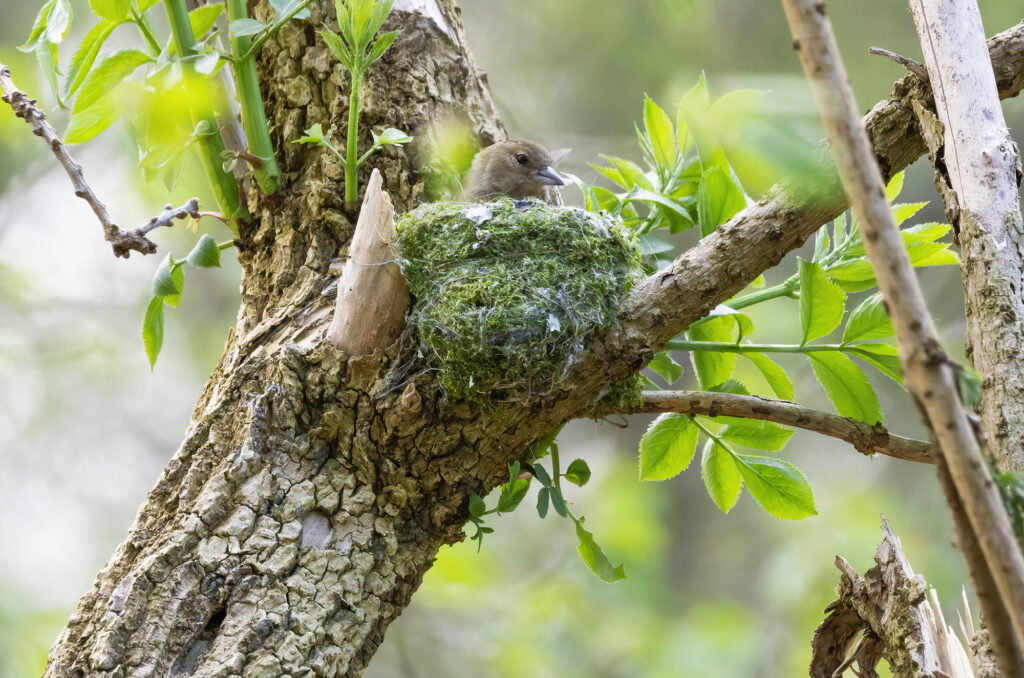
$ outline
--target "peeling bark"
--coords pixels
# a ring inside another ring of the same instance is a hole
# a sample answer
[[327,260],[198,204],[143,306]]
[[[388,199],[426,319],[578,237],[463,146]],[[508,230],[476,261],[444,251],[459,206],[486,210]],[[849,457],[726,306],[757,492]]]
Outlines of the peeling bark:
[[[358,676],[380,643],[385,629],[408,602],[441,545],[460,541],[470,491],[484,494],[507,476],[507,463],[521,456],[535,439],[585,410],[611,385],[645,365],[655,347],[748,283],[845,206],[841,198],[827,206],[768,200],[744,212],[669,268],[643,282],[623,303],[621,327],[600,338],[570,378],[572,387],[545,400],[509,408],[499,419],[468,403],[446,402],[428,375],[395,390],[383,377],[398,350],[395,346],[361,357],[345,356],[324,340],[335,305],[329,295],[354,227],[342,197],[342,169],[322,148],[290,143],[314,122],[339,131],[346,116],[348,78],[314,33],[321,22],[334,23],[332,2],[317,0],[309,22],[292,22],[263,47],[258,62],[283,180],[281,192],[262,202],[248,196],[255,221],[240,233],[239,256],[243,269],[242,304],[223,356],[196,405],[184,442],[147,498],[126,540],[97,577],[51,652],[46,676]],[[368,149],[371,128],[394,126],[415,135],[441,116],[465,119],[485,142],[505,137],[484,81],[467,51],[454,0],[398,0],[385,29],[403,29],[400,39],[365,75],[360,145]],[[375,166],[397,210],[403,213],[423,197],[416,142],[409,147],[388,147],[363,168],[361,186]],[[894,172],[925,151],[900,103],[893,99],[869,115],[881,155]],[[1024,55],[1008,50],[1000,58],[1016,73],[1024,67]],[[252,16],[265,22],[271,15],[265,0],[250,2]]]

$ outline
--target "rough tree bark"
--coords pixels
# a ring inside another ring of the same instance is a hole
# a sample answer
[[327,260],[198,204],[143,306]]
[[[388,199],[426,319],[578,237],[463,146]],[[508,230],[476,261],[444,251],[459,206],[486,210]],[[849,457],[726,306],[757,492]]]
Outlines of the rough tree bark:
[[[347,357],[324,340],[332,313],[333,266],[353,233],[340,188],[342,172],[330,156],[313,147],[289,143],[316,121],[339,128],[346,114],[348,77],[315,36],[314,27],[334,17],[329,2],[317,1],[310,21],[289,23],[260,53],[260,72],[283,177],[283,189],[270,200],[248,204],[257,220],[238,239],[243,275],[242,306],[223,355],[197,405],[184,441],[141,508],[131,531],[81,601],[50,655],[46,676],[246,675],[358,676],[376,649],[386,628],[406,605],[440,546],[460,540],[470,490],[485,494],[536,438],[589,408],[609,385],[644,366],[655,348],[736,292],[846,207],[841,195],[827,206],[780,198],[752,206],[665,270],[639,284],[622,305],[621,326],[600,339],[570,377],[571,387],[556,397],[515,408],[498,421],[468,402],[444,404],[436,385],[426,376],[399,392],[388,392],[383,375],[396,350],[393,346],[362,357]],[[454,0],[398,0],[387,28],[402,28],[403,35],[365,77],[362,147],[369,143],[369,127],[396,126],[416,135],[430,121],[451,114],[468,121],[485,142],[504,136],[484,81],[467,52]],[[866,119],[887,172],[896,172],[926,150],[901,99],[900,84],[893,99],[878,106]],[[412,149],[391,148],[373,160],[398,211],[407,210],[424,194]],[[1012,74],[1003,93],[1020,91],[1024,52],[995,42],[992,56]],[[265,21],[271,14],[265,0],[249,2],[254,16]]]
[[980,13],[976,3],[947,0],[912,0],[910,4],[931,82],[934,100],[923,100],[915,107],[936,171],[936,184],[945,201],[947,219],[956,228],[961,249],[967,332],[967,355],[984,378],[979,412],[988,450],[999,469],[1024,471],[1024,362],[1020,358],[1024,345],[1024,277],[1021,248],[1024,231],[1018,187],[1021,174],[1020,156],[1007,128],[998,97],[993,70],[988,66]]

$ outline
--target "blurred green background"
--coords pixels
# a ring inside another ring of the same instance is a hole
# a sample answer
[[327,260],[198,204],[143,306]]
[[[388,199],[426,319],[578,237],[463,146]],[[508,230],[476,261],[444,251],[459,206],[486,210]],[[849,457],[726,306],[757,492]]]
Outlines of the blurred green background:
[[[792,524],[769,517],[746,494],[728,517],[720,514],[706,494],[696,467],[664,484],[637,482],[636,444],[648,420],[636,416],[625,430],[605,423],[575,422],[560,437],[564,457],[584,456],[595,471],[594,481],[569,496],[613,561],[625,561],[628,580],[608,586],[591,576],[577,558],[571,524],[552,515],[542,522],[529,507],[497,520],[479,555],[470,543],[444,549],[407,612],[393,625],[367,677],[806,676],[810,638],[839,578],[832,559],[840,553],[862,571],[871,564],[883,512],[900,535],[912,564],[938,589],[952,623],[966,576],[962,559],[952,547],[948,517],[932,469],[883,459],[867,460],[837,441],[798,431],[783,454],[809,475],[820,516]],[[0,117],[0,402],[0,677],[39,675],[47,649],[98,569],[123,537],[148,489],[179,443],[195,399],[223,346],[237,306],[238,266],[193,274],[180,309],[169,311],[164,349],[154,372],[149,370],[138,334],[156,258],[113,259],[86,204],[74,198],[66,178],[27,127],[2,106]],[[671,109],[678,95],[706,71],[713,95],[738,87],[766,89],[785,110],[813,110],[779,5],[761,0],[462,0],[467,36],[511,133],[574,151],[563,167],[591,182],[597,177],[587,166],[603,152],[638,159],[633,130],[646,92]],[[865,111],[903,74],[893,63],[866,53],[873,44],[916,58],[920,53],[907,8],[897,1],[828,3],[859,101]],[[186,181],[170,196],[160,184],[143,184],[128,137],[117,125],[99,140],[73,151],[121,225],[142,223],[162,205],[199,192]],[[35,63],[14,49],[27,36],[37,2],[6,3],[0,30],[0,61],[10,64],[20,87],[48,101]],[[963,351],[961,286],[955,269],[928,269],[921,272],[941,334],[953,351]],[[922,432],[907,395],[872,372],[891,430],[913,436]],[[752,310],[759,330],[782,341],[797,341],[795,301],[782,299]],[[987,33],[1003,30],[1022,18],[1021,5],[1009,0],[981,0]],[[935,200],[929,166],[920,162],[910,171],[903,201]],[[826,402],[804,363],[793,361],[798,400],[812,405]],[[196,236],[180,227],[157,234],[162,251],[187,252]],[[1024,129],[1024,103],[1015,99],[1004,104],[1012,130]],[[789,258],[767,280],[778,283],[794,270]],[[918,220],[942,220],[941,209],[933,204]],[[88,25],[77,21],[70,39],[74,45]]]

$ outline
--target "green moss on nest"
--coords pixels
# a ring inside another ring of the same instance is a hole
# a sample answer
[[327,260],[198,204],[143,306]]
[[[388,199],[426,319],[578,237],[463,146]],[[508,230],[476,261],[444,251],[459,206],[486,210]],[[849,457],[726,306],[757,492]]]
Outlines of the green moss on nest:
[[398,260],[414,297],[406,331],[414,333],[422,355],[450,397],[461,399],[487,394],[494,401],[518,400],[552,391],[586,349],[591,334],[615,323],[618,301],[640,272],[640,256],[632,237],[618,221],[581,210],[505,199],[481,205],[461,203],[428,203],[398,219]]

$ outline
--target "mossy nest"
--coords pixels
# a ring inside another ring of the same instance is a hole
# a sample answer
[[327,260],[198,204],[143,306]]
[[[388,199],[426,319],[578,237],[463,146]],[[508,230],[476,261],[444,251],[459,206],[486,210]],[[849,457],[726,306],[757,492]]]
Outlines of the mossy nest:
[[619,298],[628,291],[641,271],[640,253],[630,232],[617,220],[578,209],[553,207],[539,202],[504,199],[485,204],[427,203],[397,220],[399,263],[414,297],[406,332],[416,342],[427,369],[436,370],[438,379],[450,398],[461,399],[485,397],[494,401],[516,401],[551,392],[585,351],[592,334],[615,323]]

